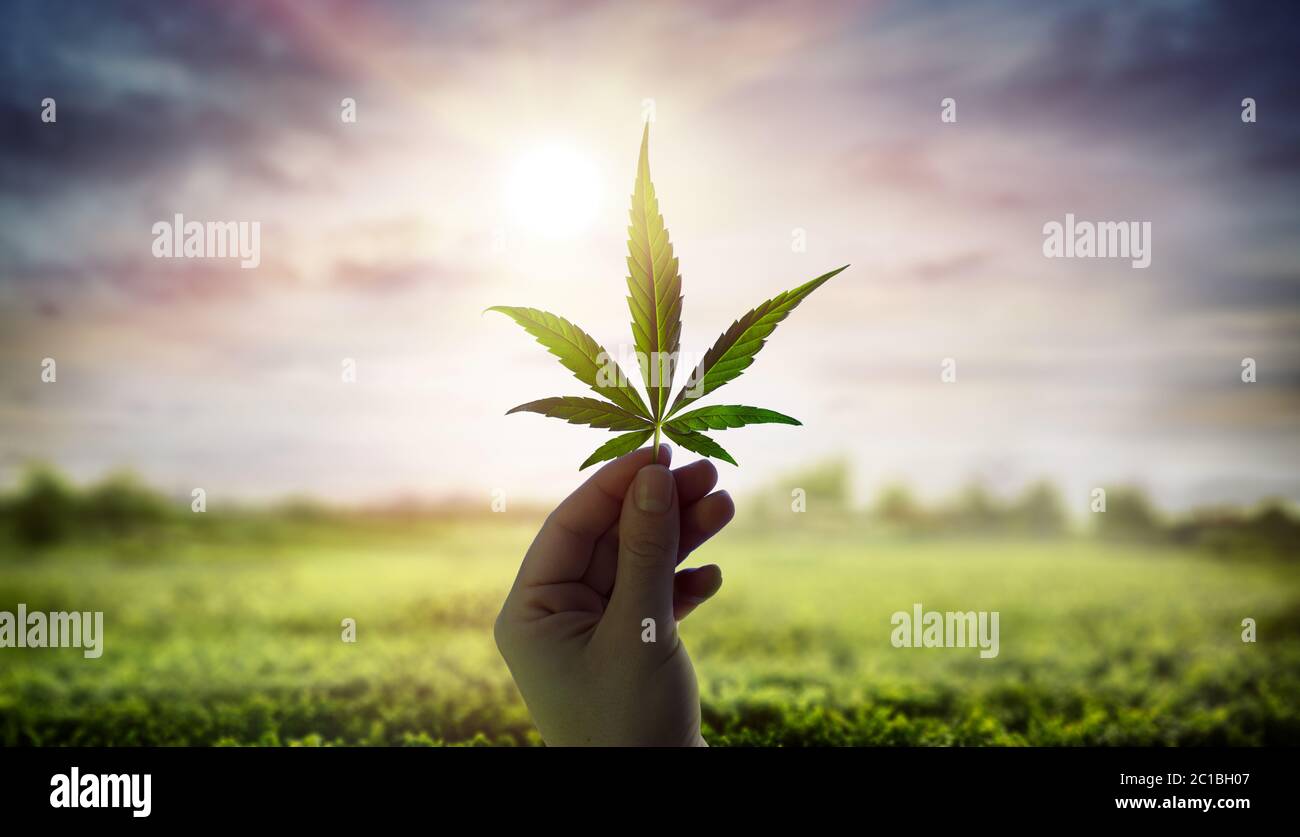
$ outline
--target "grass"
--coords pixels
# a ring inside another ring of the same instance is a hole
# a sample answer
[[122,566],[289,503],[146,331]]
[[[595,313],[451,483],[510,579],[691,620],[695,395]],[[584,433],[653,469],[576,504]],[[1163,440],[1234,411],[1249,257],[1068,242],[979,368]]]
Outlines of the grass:
[[[1190,552],[1083,541],[892,540],[851,529],[813,532],[793,528],[782,532],[731,530],[702,555],[725,570],[723,592],[682,625],[700,679],[707,738],[713,745],[1300,745],[1300,568],[1275,563],[1214,560]],[[490,638],[490,626],[536,523],[493,518],[455,523],[300,523],[276,536],[70,548],[49,555],[0,557],[0,609],[104,610],[106,637],[103,658],[87,661],[77,649],[0,649],[0,743],[6,745],[535,744],[539,741]],[[936,610],[998,610],[1001,654],[982,661],[976,649],[896,649],[890,645],[890,615],[917,602]],[[1240,622],[1247,616],[1258,620],[1259,642],[1242,643]],[[358,643],[342,643],[340,621],[357,619]]]

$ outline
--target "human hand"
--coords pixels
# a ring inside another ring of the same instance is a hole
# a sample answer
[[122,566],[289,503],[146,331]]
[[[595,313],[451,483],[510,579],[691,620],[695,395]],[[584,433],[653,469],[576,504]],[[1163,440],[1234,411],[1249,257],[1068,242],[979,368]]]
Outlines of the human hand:
[[[678,636],[677,622],[719,590],[722,572],[715,564],[673,572],[677,564],[726,525],[734,515],[734,504],[725,490],[710,494],[718,473],[707,459],[670,472],[671,448],[662,444],[657,452],[645,447],[605,465],[554,510],[530,547],[493,630],[497,644],[545,742],[550,746],[579,745],[667,746],[703,745],[697,682],[689,657]],[[642,641],[652,618],[656,641]]]

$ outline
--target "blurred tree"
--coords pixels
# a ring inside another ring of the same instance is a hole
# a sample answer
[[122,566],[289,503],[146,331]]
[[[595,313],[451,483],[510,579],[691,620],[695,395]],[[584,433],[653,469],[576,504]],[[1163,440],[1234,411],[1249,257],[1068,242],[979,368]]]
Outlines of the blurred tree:
[[1300,558],[1300,522],[1290,515],[1282,503],[1274,501],[1265,504],[1247,523],[1251,531],[1277,557]]
[[1178,543],[1202,548],[1222,557],[1300,558],[1300,523],[1281,502],[1271,500],[1249,515],[1238,509],[1228,508],[1198,509],[1189,518],[1171,527],[1171,537]]
[[1045,481],[1039,481],[1027,487],[1013,505],[1009,512],[1014,530],[1042,537],[1048,537],[1060,535],[1066,530],[1068,522],[1059,493],[1053,485]]
[[1105,538],[1123,540],[1154,540],[1160,538],[1163,533],[1161,522],[1143,490],[1129,486],[1120,486],[1106,489],[1106,511],[1096,513],[1097,534]]
[[84,519],[87,527],[107,535],[118,536],[153,527],[165,521],[171,516],[172,510],[166,499],[147,487],[133,473],[121,471],[109,475],[87,492],[84,503]]
[[980,482],[973,482],[963,489],[953,504],[947,516],[951,527],[960,531],[973,532],[995,532],[1006,528],[1007,518],[1006,512]]
[[848,462],[840,457],[824,461],[780,477],[758,493],[749,502],[740,505],[753,525],[770,525],[789,518],[800,507],[813,519],[821,521],[844,518],[850,511],[851,499],[850,468]]
[[52,545],[66,539],[75,528],[77,499],[74,488],[52,468],[43,464],[34,464],[29,467],[22,480],[18,494],[12,500],[10,510],[15,536],[21,544],[37,547]]
[[850,482],[850,470],[848,462],[843,459],[832,459],[818,464],[797,473],[789,475],[785,480],[788,485],[803,488],[810,504],[814,501],[829,509],[844,511],[848,509],[851,495]]
[[875,505],[875,516],[886,524],[907,529],[919,529],[924,527],[925,514],[908,488],[899,482],[885,487],[880,493]]

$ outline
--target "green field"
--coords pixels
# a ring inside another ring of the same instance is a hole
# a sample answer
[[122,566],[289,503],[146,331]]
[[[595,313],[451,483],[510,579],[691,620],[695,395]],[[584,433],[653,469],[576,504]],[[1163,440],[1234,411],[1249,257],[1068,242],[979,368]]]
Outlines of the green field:
[[[846,527],[832,532],[728,530],[699,556],[724,567],[723,592],[683,624],[683,636],[700,676],[706,737],[712,744],[851,745],[1247,745],[1300,744],[1300,569],[1275,562],[1217,560],[1198,553],[1086,540],[891,539]],[[6,745],[539,744],[490,636],[492,622],[536,524],[531,520],[488,518],[458,523],[300,523],[266,536],[184,538],[120,547],[65,546],[52,553],[0,558],[0,609],[104,610],[105,654],[89,661],[76,649],[0,649],[0,743]],[[896,649],[889,644],[890,615],[917,602],[936,610],[998,610],[1001,655],[982,661],[976,649]],[[344,616],[358,620],[358,643],[339,640]],[[1242,618],[1258,620],[1259,642],[1241,642]]]

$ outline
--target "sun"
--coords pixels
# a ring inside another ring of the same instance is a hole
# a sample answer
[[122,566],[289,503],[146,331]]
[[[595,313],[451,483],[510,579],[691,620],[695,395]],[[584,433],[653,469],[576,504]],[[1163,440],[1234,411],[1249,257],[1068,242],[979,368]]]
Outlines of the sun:
[[505,199],[512,221],[522,229],[550,239],[568,238],[581,234],[591,227],[600,205],[600,181],[598,169],[592,160],[574,148],[561,144],[548,144],[536,147],[520,155],[508,173],[505,185]]

